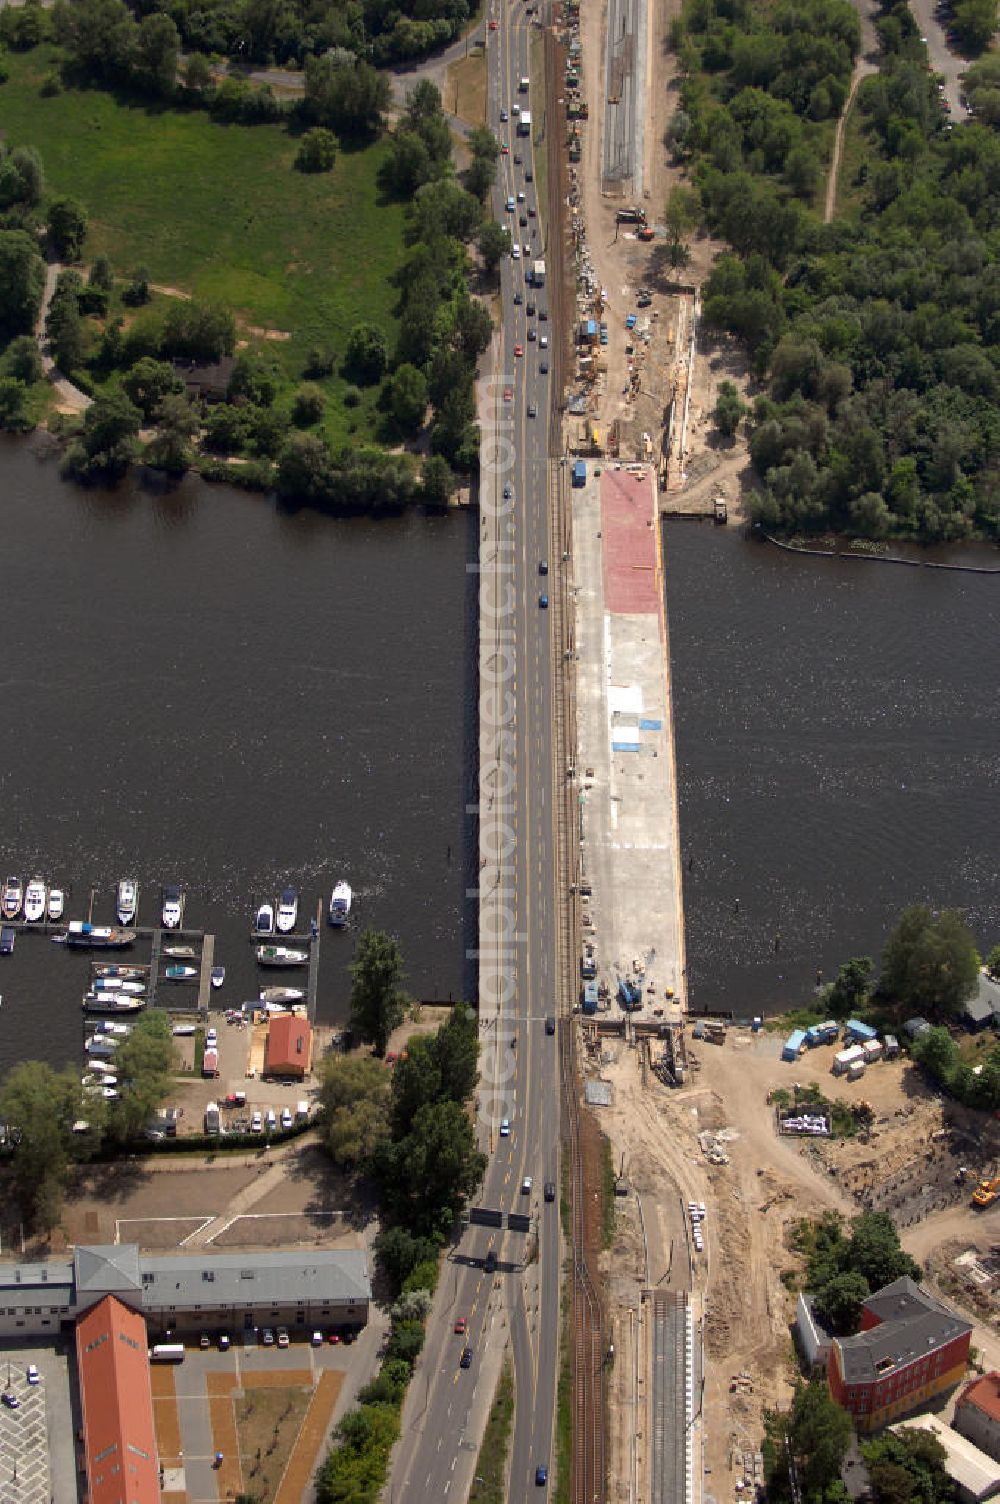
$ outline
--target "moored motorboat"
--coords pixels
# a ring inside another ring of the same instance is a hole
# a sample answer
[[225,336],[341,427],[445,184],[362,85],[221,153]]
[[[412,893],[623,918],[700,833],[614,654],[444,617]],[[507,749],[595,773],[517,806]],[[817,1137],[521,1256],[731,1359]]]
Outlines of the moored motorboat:
[[190,945],[171,945],[162,947],[162,954],[177,959],[191,959],[195,957],[197,953],[194,947]]
[[93,982],[91,991],[99,992],[120,993],[124,995],[143,996],[146,990],[145,980],[134,980],[112,977],[96,977]]
[[196,1032],[196,1025],[192,1024],[179,1024],[173,1026],[171,1032],[174,1037],[188,1037],[193,1036]]
[[136,880],[130,878],[119,881],[117,888],[116,908],[119,920],[122,925],[128,925],[134,922],[137,913],[138,897],[138,884]]
[[4,918],[11,920],[17,918],[21,911],[23,900],[23,886],[21,878],[16,876],[8,876],[5,881],[2,894],[0,898],[0,912]]
[[255,933],[260,936],[273,934],[274,930],[274,908],[270,902],[265,902],[258,908],[255,918]]
[[34,877],[29,882],[24,893],[24,917],[27,922],[34,923],[41,921],[45,915],[47,891],[45,881],[39,877]]
[[120,948],[132,945],[136,938],[136,931],[132,929],[122,929],[105,926],[97,926],[87,921],[74,920],[69,922],[65,938],[66,944],[83,948]]
[[127,980],[143,980],[147,974],[148,968],[142,966],[126,965],[111,963],[103,963],[93,965],[94,978],[119,978]]
[[138,1013],[146,1007],[146,1000],[116,993],[110,994],[90,992],[83,997],[83,1007],[86,1012],[113,1014]]
[[290,987],[274,986],[262,988],[259,995],[262,1002],[279,1004],[299,1002],[305,998],[304,990]]
[[180,964],[170,964],[165,969],[165,978],[171,981],[184,981],[192,979],[198,976],[198,968],[193,966]]
[[346,925],[350,915],[352,900],[352,889],[346,881],[342,880],[335,885],[331,897],[328,914],[329,923],[335,927],[342,927]]
[[275,945],[262,945],[257,948],[256,954],[258,963],[264,966],[296,966],[307,965],[309,960],[308,951]]
[[221,988],[225,982],[226,972],[225,967],[221,966],[214,966],[211,970],[210,979],[212,988],[217,989]]
[[47,905],[47,917],[50,922],[57,922],[62,918],[65,907],[65,893],[61,888],[51,887],[48,892]]
[[290,933],[294,931],[297,920],[298,908],[298,893],[293,887],[285,887],[280,896],[276,918],[276,927],[279,933]]
[[171,884],[163,887],[161,918],[163,927],[167,929],[178,929],[181,925],[183,917],[184,900],[182,890],[179,885]]

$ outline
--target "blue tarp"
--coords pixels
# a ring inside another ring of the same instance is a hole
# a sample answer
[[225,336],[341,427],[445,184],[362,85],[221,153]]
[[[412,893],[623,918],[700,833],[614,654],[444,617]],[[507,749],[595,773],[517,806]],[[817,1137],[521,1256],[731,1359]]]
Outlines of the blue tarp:
[[863,1043],[878,1038],[876,1029],[857,1020],[848,1020],[845,1026],[845,1038],[856,1040]]
[[800,1029],[793,1032],[786,1041],[782,1051],[782,1060],[789,1061],[797,1060],[806,1038],[805,1031]]
[[638,753],[640,750],[640,743],[636,740],[621,741],[616,739],[612,742],[613,751],[618,752],[634,752]]
[[658,719],[640,719],[639,724],[639,729],[645,731],[660,731],[662,728],[662,722]]

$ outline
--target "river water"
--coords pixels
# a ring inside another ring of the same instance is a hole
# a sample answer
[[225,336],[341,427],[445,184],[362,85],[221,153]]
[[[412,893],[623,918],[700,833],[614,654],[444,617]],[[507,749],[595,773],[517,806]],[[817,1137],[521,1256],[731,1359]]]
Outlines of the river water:
[[[885,563],[804,558],[714,527],[675,521],[664,532],[677,749],[689,988],[694,1008],[731,1008],[741,1015],[809,1002],[818,967],[830,981],[841,961],[855,954],[878,958],[885,935],[909,902],[960,909],[984,948],[1000,942],[1000,577],[910,568]],[[985,550],[931,556],[1000,565],[1000,554]]]
[[[401,939],[410,994],[425,1001],[468,995],[472,908],[464,896],[476,872],[466,807],[472,797],[475,744],[475,591],[465,567],[475,548],[475,520],[465,515],[342,521],[307,512],[283,513],[263,497],[190,479],[165,494],[131,478],[114,492],[82,490],[60,482],[55,463],[20,441],[0,445],[0,686],[0,873],[43,874],[70,890],[69,917],[85,917],[91,887],[97,888],[96,920],[110,921],[117,879],[134,874],[141,881],[140,923],[155,923],[161,883],[177,881],[188,889],[186,924],[216,933],[216,961],[229,969],[220,1005],[256,997],[259,981],[248,931],[255,906],[287,881],[300,888],[300,930],[341,875],[355,890],[351,929],[322,931],[319,1019],[345,1021],[354,937],[368,924],[389,930]],[[27,933],[0,963],[0,1070],[22,1056],[78,1060],[86,958]],[[293,973],[266,979],[298,985]]]

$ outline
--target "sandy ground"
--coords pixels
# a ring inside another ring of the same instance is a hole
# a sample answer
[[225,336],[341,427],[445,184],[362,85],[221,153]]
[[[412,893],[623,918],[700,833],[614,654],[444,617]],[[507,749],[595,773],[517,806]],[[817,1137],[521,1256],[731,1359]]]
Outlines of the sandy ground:
[[[972,1122],[931,1093],[908,1062],[880,1063],[854,1084],[830,1075],[834,1047],[815,1050],[793,1065],[780,1061],[781,1036],[731,1029],[723,1047],[687,1040],[693,1068],[684,1087],[670,1091],[649,1071],[644,1082],[638,1049],[620,1040],[605,1040],[590,1065],[612,1088],[612,1106],[600,1113],[600,1124],[611,1139],[616,1170],[622,1167],[642,1205],[645,1247],[629,1202],[620,1210],[615,1244],[608,1262],[609,1312],[616,1337],[627,1345],[640,1286],[684,1288],[689,1256],[684,1208],[689,1200],[706,1202],[705,1255],[691,1257],[693,1302],[705,1309],[705,1463],[712,1473],[705,1486],[723,1498],[743,1476],[742,1458],[760,1447],[763,1407],[787,1403],[796,1373],[790,1334],[795,1298],[781,1278],[801,1273],[801,1259],[787,1244],[794,1221],[829,1209],[850,1217],[867,1205],[889,1209],[903,1226],[903,1244],[921,1261],[933,1257],[948,1271],[956,1254],[976,1246],[987,1260],[1000,1239],[1000,1206],[980,1216],[968,1205],[971,1186],[992,1163],[970,1138]],[[768,1093],[815,1080],[828,1097],[871,1106],[871,1129],[849,1140],[804,1142],[776,1134]],[[632,1377],[617,1373],[611,1391],[611,1455],[614,1476],[627,1476],[634,1414]],[[1000,1337],[995,1316],[962,1300],[977,1323],[974,1341],[988,1362],[1000,1364]],[[700,1135],[713,1134],[728,1164],[710,1165]],[[963,1294],[952,1273],[942,1292],[954,1302]],[[971,1171],[961,1184],[954,1178],[960,1161]]]

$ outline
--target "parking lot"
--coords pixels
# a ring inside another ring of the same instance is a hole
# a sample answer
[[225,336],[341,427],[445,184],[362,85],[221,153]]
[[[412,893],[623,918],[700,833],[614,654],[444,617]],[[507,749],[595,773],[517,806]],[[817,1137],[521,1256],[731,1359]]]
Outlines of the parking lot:
[[[0,1411],[0,1488],[4,1499],[23,1504],[77,1504],[78,1494],[74,1447],[75,1423],[69,1364],[65,1353],[58,1349],[21,1347],[8,1350],[0,1361],[0,1385],[4,1399]],[[26,1376],[30,1364],[38,1371],[38,1382],[30,1385]]]

